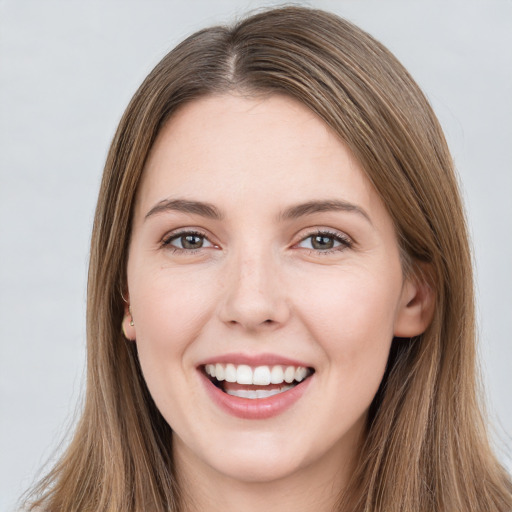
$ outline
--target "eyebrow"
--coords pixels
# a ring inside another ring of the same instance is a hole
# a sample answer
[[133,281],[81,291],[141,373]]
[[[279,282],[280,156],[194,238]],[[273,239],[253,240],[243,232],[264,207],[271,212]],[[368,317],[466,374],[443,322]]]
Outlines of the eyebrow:
[[286,208],[279,216],[279,220],[293,220],[305,216],[323,212],[338,211],[357,213],[367,220],[372,226],[373,224],[370,217],[364,209],[351,203],[341,200],[322,200],[320,201],[311,201]]
[[[351,203],[341,200],[321,200],[319,201],[311,201],[291,206],[282,211],[278,216],[279,221],[293,220],[305,216],[317,213],[335,211],[353,212],[360,215],[373,225],[371,219],[364,209]],[[146,215],[145,219],[157,214],[169,211],[174,211],[198,215],[216,220],[221,220],[225,217],[216,206],[210,203],[198,201],[181,199],[165,199],[156,204]]]
[[199,215],[205,217],[217,220],[222,220],[223,216],[221,212],[213,204],[191,200],[177,199],[165,199],[156,204],[146,215],[145,218],[146,219],[156,214],[169,211],[173,211]]

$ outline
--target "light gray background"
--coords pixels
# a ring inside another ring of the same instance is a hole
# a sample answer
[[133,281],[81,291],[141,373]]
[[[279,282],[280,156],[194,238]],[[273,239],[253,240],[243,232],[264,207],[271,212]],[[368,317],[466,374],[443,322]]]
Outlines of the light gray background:
[[[12,510],[16,498],[32,481],[38,469],[52,453],[73,418],[84,375],[84,330],[85,292],[89,239],[100,176],[109,143],[125,106],[143,78],[167,51],[191,31],[219,22],[229,22],[246,11],[273,3],[242,0],[206,1],[58,1],[0,0],[0,399],[0,510]],[[461,178],[473,239],[478,281],[479,324],[484,378],[500,456],[509,469],[512,426],[511,397],[512,321],[512,0],[425,0],[417,1],[359,0],[304,2],[338,13],[359,24],[387,45],[413,74],[430,99],[444,127]]]

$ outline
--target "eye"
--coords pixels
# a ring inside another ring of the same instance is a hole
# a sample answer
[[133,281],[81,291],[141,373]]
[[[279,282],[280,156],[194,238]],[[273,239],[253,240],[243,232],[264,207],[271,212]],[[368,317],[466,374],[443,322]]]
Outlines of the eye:
[[178,250],[186,251],[202,249],[208,247],[215,247],[206,237],[203,233],[195,232],[181,232],[172,234],[162,241],[164,246],[170,246]]
[[349,238],[337,233],[323,232],[319,232],[310,235],[298,243],[297,246],[303,248],[321,252],[327,252],[341,250],[352,246],[352,242]]

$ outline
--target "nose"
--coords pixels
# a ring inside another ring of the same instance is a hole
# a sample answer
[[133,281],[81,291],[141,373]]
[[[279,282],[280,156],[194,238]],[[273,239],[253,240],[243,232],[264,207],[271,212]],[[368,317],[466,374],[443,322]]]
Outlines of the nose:
[[283,284],[282,273],[278,262],[274,261],[270,254],[263,254],[259,256],[239,257],[236,262],[231,262],[223,283],[225,292],[220,309],[220,317],[223,322],[232,326],[237,326],[249,331],[265,330],[279,327],[287,321],[290,315],[290,309],[286,297],[286,288]]

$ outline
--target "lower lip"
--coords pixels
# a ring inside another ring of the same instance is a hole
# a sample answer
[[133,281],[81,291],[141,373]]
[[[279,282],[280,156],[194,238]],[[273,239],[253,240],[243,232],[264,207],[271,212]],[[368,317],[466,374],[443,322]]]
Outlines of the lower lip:
[[250,399],[233,396],[226,393],[217,387],[201,372],[200,373],[208,394],[217,405],[226,412],[239,418],[252,420],[272,418],[284,412],[296,403],[303,395],[307,389],[313,376],[309,377],[291,389],[270,397],[259,399]]

